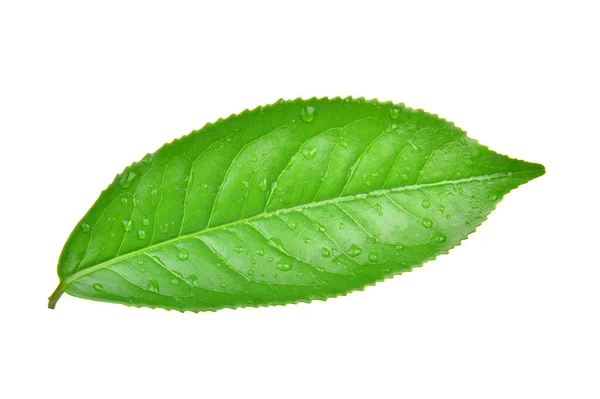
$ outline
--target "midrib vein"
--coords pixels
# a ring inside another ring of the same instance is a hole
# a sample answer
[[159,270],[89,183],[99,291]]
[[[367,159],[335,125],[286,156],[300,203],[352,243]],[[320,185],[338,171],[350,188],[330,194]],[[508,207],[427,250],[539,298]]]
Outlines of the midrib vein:
[[518,175],[526,173],[535,173],[534,169],[517,172],[504,172],[452,180],[448,180],[432,183],[416,184],[386,189],[375,190],[367,193],[362,193],[329,199],[306,204],[297,205],[293,207],[267,212],[263,212],[246,218],[231,222],[206,228],[195,232],[183,235],[130,252],[100,263],[80,270],[74,274],[66,278],[61,285],[65,288],[72,282],[83,276],[111,265],[138,255],[147,253],[151,250],[172,244],[194,237],[200,236],[216,230],[229,228],[263,218],[267,218],[278,215],[294,212],[326,205],[346,202],[365,197],[374,197],[397,192],[418,190],[423,188],[467,183],[477,181],[485,181]]

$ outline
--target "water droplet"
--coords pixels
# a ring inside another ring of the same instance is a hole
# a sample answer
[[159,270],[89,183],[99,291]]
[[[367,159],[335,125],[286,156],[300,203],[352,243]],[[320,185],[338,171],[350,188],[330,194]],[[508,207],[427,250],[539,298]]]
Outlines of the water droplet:
[[124,172],[120,175],[118,182],[119,186],[123,189],[129,188],[133,183],[136,177],[136,174],[132,171],[129,170]]
[[390,273],[391,271],[391,269],[387,268],[381,270],[385,273]]
[[270,262],[272,262],[273,261],[273,257],[271,256],[270,256],[266,259]]
[[405,267],[409,264],[405,261],[402,261],[401,264],[402,267]]
[[288,226],[291,230],[295,230],[297,226],[296,224],[297,223],[293,221],[289,221]]
[[316,226],[317,231],[321,233],[325,233],[326,232],[326,228],[323,226],[317,223]]
[[243,251],[243,247],[239,246],[237,246],[233,248],[234,252],[237,252],[235,253],[239,254]]
[[433,221],[431,219],[427,218],[423,218],[422,223],[422,225],[426,228],[431,228],[433,225]]
[[82,232],[86,233],[90,231],[91,230],[91,226],[88,223],[82,222],[79,226]]
[[148,287],[147,287],[149,291],[158,293],[159,291],[159,284],[157,280],[151,279],[152,280],[148,280]]
[[446,241],[446,237],[443,233],[439,232],[436,232],[433,237],[434,241],[438,243],[442,243]]
[[225,288],[227,284],[225,283],[227,282],[221,282],[220,285],[221,288]]
[[350,247],[349,251],[349,255],[353,257],[357,257],[358,255],[362,254],[363,250],[358,246],[354,244],[353,243]]
[[142,223],[144,226],[148,226],[150,222],[149,219],[146,218],[142,220]]
[[248,269],[247,274],[251,276],[254,274],[254,270],[252,269]]
[[98,283],[94,283],[92,286],[94,290],[99,291],[103,291],[104,289],[102,285]]
[[264,250],[263,250],[259,248],[260,249],[256,249],[255,253],[257,254],[255,255],[262,256],[264,255]]
[[243,167],[243,164],[241,163],[237,163],[236,166],[239,170],[240,169]]
[[137,263],[139,265],[143,265],[144,263],[144,261],[142,260],[138,260]]
[[179,282],[179,280],[175,278],[170,281],[172,285],[177,285]]
[[371,252],[369,255],[369,261],[373,263],[376,263],[379,259],[379,254],[376,252]]
[[191,275],[187,277],[187,280],[191,282],[192,285],[198,285],[198,277],[195,275]]
[[139,229],[137,234],[139,239],[145,239],[147,237],[147,233],[142,229]]
[[122,222],[122,226],[125,231],[128,232],[132,230],[133,226],[133,222],[130,220],[123,220]]
[[165,233],[169,232],[170,228],[170,226],[168,222],[166,222],[160,226],[159,230],[161,233]]
[[451,217],[452,216],[448,214],[447,216],[446,214],[446,219],[450,219]]
[[317,148],[313,148],[309,149],[307,148],[302,151],[303,156],[307,159],[309,159],[309,160],[314,158],[317,152]]
[[276,269],[280,270],[281,271],[288,271],[292,269],[292,266],[290,262],[286,259],[282,259],[276,263]]
[[403,180],[408,180],[408,178],[407,174],[402,174],[401,177]]
[[439,209],[440,212],[444,212],[445,210],[445,209],[444,205],[439,205],[438,209]]
[[376,204],[375,206],[379,215],[382,216],[383,216],[382,206],[380,204]]
[[314,118],[315,112],[315,108],[311,106],[305,106],[300,112],[300,116],[303,121],[308,123],[312,121]]
[[151,191],[151,195],[154,196],[156,196],[158,194],[158,190],[156,189],[152,189]]
[[251,259],[250,263],[252,264],[256,264],[257,263],[256,259]]
[[252,163],[253,162],[257,162],[257,158],[258,157],[254,156],[252,157],[251,158]]
[[419,149],[420,148],[411,141],[409,142],[411,143],[409,143],[414,151],[418,151]]
[[189,254],[186,250],[182,249],[180,249],[177,255],[177,256],[180,261],[184,261],[188,259],[189,258]]
[[428,199],[424,199],[422,202],[422,207],[427,209],[428,208],[429,208],[431,204],[429,200]]
[[396,107],[394,107],[389,109],[389,115],[392,120],[395,120],[399,118],[400,114],[400,109]]
[[498,196],[497,195],[493,195],[492,198],[493,202],[494,201],[498,200]]
[[259,189],[264,192],[265,191],[267,190],[268,186],[268,184],[266,178],[264,178],[259,184]]
[[312,240],[308,237],[304,237],[304,243],[310,243],[311,241]]
[[121,202],[123,206],[127,206],[129,203],[129,199],[126,197],[121,197]]
[[402,253],[401,252],[404,248],[405,247],[401,244],[397,244],[395,248],[395,255],[398,256]]
[[269,242],[268,242],[270,246],[274,247],[277,249],[282,251],[283,249],[283,245],[281,239],[280,239],[276,237],[271,237],[273,238],[270,238]]
[[332,254],[331,253],[328,248],[323,247],[321,251],[321,255],[324,257],[328,257]]

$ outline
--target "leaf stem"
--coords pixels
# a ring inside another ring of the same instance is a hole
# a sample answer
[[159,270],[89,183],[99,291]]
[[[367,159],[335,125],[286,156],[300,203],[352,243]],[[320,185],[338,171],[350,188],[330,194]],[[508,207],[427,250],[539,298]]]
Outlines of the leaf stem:
[[57,302],[60,298],[61,296],[64,292],[64,287],[62,283],[57,286],[57,287],[50,297],[47,299],[49,300],[48,304],[48,308],[50,309],[54,309]]

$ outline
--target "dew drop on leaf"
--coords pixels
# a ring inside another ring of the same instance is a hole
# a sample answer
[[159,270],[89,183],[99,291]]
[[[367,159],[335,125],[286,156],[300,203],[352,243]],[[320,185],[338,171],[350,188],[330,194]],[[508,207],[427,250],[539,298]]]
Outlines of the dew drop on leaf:
[[433,221],[431,219],[427,218],[423,218],[422,223],[422,225],[426,228],[431,228],[433,225]]
[[147,236],[146,231],[142,229],[139,229],[138,232],[138,238],[141,239],[145,239]]
[[303,121],[309,123],[314,119],[315,112],[315,108],[312,106],[307,106],[303,108],[302,108],[300,112],[300,116]]
[[444,212],[445,210],[445,209],[444,205],[439,205],[438,209],[439,209],[440,212]]
[[303,241],[305,242],[303,243],[307,243],[307,244],[311,242],[311,239],[308,237],[304,237]]
[[256,249],[255,253],[257,254],[255,255],[262,256],[264,255],[264,250],[259,248],[260,249]]
[[149,219],[145,218],[142,220],[142,224],[145,226],[148,226],[150,222]]
[[344,229],[345,225],[345,224],[344,222],[340,222],[339,225],[339,229]]
[[91,230],[91,226],[88,223],[82,222],[79,226],[82,232],[86,233],[90,231]]
[[268,186],[268,184],[266,178],[264,178],[259,184],[259,189],[264,192],[265,191],[267,190]]
[[162,233],[166,233],[170,230],[170,226],[168,222],[166,222],[160,226],[159,231]]
[[189,258],[189,254],[186,250],[182,249],[180,249],[177,255],[177,256],[180,261],[184,261],[188,259]]
[[124,231],[128,232],[132,230],[133,226],[133,224],[132,220],[123,220],[122,222],[122,226],[124,230]]
[[283,250],[283,244],[281,240],[277,237],[272,237],[269,241],[269,245],[279,250]]
[[355,257],[359,256],[363,251],[360,247],[355,244],[352,244],[350,247],[349,254],[350,256]]
[[324,257],[328,257],[332,254],[331,253],[328,248],[323,247],[321,251],[321,255]]
[[389,109],[389,115],[392,120],[395,120],[399,118],[400,114],[400,109],[396,107],[393,107]]
[[290,262],[286,259],[282,259],[276,263],[276,269],[280,270],[281,271],[288,271],[292,269],[292,266]]
[[243,251],[243,247],[239,246],[237,246],[233,248],[234,252],[237,252],[235,253],[239,254]]
[[375,207],[377,211],[380,216],[383,216],[382,206],[380,204],[376,204]]
[[422,207],[427,209],[428,208],[429,208],[431,204],[429,200],[428,199],[424,199],[422,202]]
[[303,150],[302,153],[304,157],[305,158],[309,160],[314,158],[317,152],[317,148],[313,148],[309,149],[307,148]]
[[170,281],[172,285],[177,285],[179,282],[179,280],[174,278],[175,279],[171,279],[171,281]]
[[446,237],[443,233],[439,232],[436,232],[433,237],[434,241],[438,243],[442,243],[446,241]]
[[401,178],[406,181],[407,179],[408,181],[408,176],[407,174],[403,174],[402,173]]
[[248,269],[247,274],[251,276],[254,274],[254,270],[252,269]]
[[221,288],[226,288],[227,285],[226,282],[221,282],[220,285]]
[[133,183],[136,177],[136,174],[132,171],[129,170],[124,172],[120,175],[118,182],[119,186],[123,189],[129,188]]
[[148,285],[147,287],[149,291],[158,293],[159,291],[159,284],[157,280],[151,279],[149,280],[148,281]]
[[369,255],[369,261],[375,263],[379,260],[379,254],[376,252],[371,252]]
[[129,203],[129,199],[127,197],[123,196],[122,198],[121,196],[121,202],[123,206],[127,206]]
[[103,291],[104,289],[102,285],[98,283],[94,283],[92,286],[94,290],[99,291]]
[[295,230],[297,226],[296,223],[297,222],[291,221],[288,223],[288,227],[292,230]]

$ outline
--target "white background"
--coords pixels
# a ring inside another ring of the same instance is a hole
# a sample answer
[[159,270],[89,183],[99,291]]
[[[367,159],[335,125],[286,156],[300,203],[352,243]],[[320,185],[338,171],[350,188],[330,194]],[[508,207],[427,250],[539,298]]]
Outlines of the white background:
[[[0,249],[0,397],[5,398],[481,398],[600,398],[600,295],[598,157],[599,131],[599,14],[592,1],[442,2],[315,2],[304,0],[292,2],[118,2],[2,1],[0,8]],[[282,98],[349,95],[403,102],[452,120],[480,142],[500,152],[545,165],[548,174],[512,192],[464,244],[422,268],[348,296],[312,304],[195,314],[131,308],[63,296],[55,311],[46,309],[46,299],[57,283],[55,265],[67,235],[103,189],[123,167],[166,142],[218,118]]]

